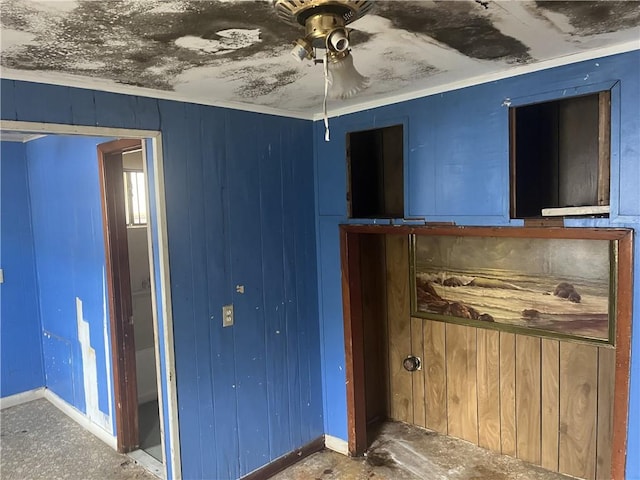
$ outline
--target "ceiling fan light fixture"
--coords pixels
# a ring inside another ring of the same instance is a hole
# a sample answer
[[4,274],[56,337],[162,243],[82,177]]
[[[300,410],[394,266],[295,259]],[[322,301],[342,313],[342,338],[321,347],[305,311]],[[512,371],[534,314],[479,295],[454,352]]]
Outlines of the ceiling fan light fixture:
[[306,59],[309,60],[313,59],[314,53],[312,44],[305,39],[298,39],[295,44],[294,48],[292,49],[291,54],[297,60],[301,62]]
[[330,98],[345,99],[352,97],[369,86],[369,79],[358,72],[354,65],[353,58],[347,50],[342,54],[334,55],[329,53],[329,63],[328,65],[330,89],[329,94]]
[[345,28],[337,28],[331,31],[327,37],[327,47],[330,51],[340,53],[347,51],[350,43],[348,33]]
[[[329,141],[329,129],[327,107],[327,98],[348,99],[369,86],[369,80],[358,72],[355,68],[350,48],[350,33],[346,26],[366,14],[373,6],[373,0],[272,0],[274,8],[280,19],[290,24],[304,26],[306,35],[297,41],[291,53],[299,61],[307,59],[323,64],[324,82],[323,116],[325,127],[325,141]],[[317,48],[326,50],[321,60],[316,58]]]
[[290,24],[305,26],[305,36],[297,40],[291,55],[300,60],[315,58],[314,48],[326,49],[333,53],[342,53],[348,51],[350,44],[349,32],[345,26],[364,15],[372,8],[373,4],[372,0],[274,0],[273,4],[279,18]]

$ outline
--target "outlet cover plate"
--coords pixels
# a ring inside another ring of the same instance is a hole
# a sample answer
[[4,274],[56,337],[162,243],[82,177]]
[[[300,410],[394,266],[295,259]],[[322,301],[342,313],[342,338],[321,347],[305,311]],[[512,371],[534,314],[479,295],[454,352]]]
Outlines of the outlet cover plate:
[[234,316],[233,305],[224,305],[222,308],[223,327],[228,327],[233,325],[234,323]]

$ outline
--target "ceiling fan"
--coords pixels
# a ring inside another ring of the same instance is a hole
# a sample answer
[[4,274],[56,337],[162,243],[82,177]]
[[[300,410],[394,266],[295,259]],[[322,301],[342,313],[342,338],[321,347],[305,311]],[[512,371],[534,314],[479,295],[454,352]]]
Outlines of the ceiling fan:
[[[305,36],[297,40],[294,48],[291,53],[298,61],[309,60],[324,64],[325,78],[325,106],[327,93],[333,98],[344,99],[351,97],[368,86],[368,79],[357,71],[354,66],[350,48],[350,33],[346,26],[366,14],[373,6],[373,1],[369,0],[274,0],[273,4],[279,18],[290,24],[304,26]],[[325,49],[324,58],[319,59],[315,49]]]

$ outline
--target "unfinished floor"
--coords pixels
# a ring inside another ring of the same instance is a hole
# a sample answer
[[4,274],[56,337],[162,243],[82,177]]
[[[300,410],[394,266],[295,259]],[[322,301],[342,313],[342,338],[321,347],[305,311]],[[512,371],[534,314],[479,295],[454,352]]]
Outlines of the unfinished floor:
[[45,399],[41,399],[2,410],[0,414],[0,479],[5,480],[52,480],[56,479],[79,480],[159,480],[127,456],[118,453],[72,420]]
[[[405,424],[391,422],[383,425],[375,435],[375,440],[365,458],[350,458],[328,450],[316,453],[273,477],[272,480],[565,480],[571,478],[555,473],[549,472],[516,459],[496,454],[468,443]],[[0,479],[5,480],[38,480],[43,479],[94,480],[158,480],[127,456],[119,454],[73,421],[46,400],[41,399],[1,410],[0,437]],[[204,480],[234,480],[210,478]]]
[[486,480],[566,480],[574,478],[547,471],[517,459],[493,453],[467,442],[438,434],[420,428],[397,422],[390,422],[382,426],[368,452],[365,458],[350,458],[328,450],[316,453],[275,476],[270,480]]

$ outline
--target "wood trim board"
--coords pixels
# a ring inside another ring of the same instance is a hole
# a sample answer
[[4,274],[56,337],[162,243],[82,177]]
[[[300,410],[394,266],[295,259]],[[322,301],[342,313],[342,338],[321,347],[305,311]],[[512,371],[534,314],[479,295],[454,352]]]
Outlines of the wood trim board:
[[132,307],[124,200],[124,189],[122,159],[123,152],[141,148],[141,140],[123,139],[98,145],[98,157],[101,192],[106,263],[106,272],[110,322],[117,438],[117,448],[122,454],[137,449],[139,445],[138,430],[138,410],[135,353],[134,332],[132,317]]

